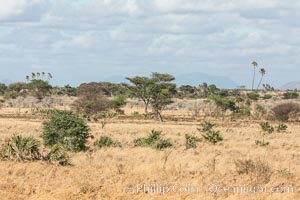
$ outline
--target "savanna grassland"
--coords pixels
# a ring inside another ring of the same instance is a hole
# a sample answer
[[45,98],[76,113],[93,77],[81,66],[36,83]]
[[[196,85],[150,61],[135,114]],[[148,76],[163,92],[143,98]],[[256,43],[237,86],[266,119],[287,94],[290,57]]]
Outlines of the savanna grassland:
[[[287,122],[288,130],[280,133],[264,134],[260,126],[261,120],[237,120],[206,118],[217,125],[213,128],[222,134],[223,140],[214,145],[203,139],[199,130],[200,124],[204,122],[204,118],[192,116],[190,109],[184,108],[165,111],[165,123],[150,119],[146,120],[138,117],[132,117],[132,113],[137,111],[142,112],[142,107],[136,104],[129,104],[124,108],[126,117],[112,118],[88,123],[93,137],[88,139],[87,145],[89,149],[82,152],[69,152],[71,165],[67,166],[52,165],[42,161],[0,161],[0,191],[1,199],[29,199],[33,200],[52,199],[152,199],[264,199],[293,200],[300,199],[300,124],[296,122]],[[42,122],[47,119],[30,114],[32,109],[3,107],[0,112],[1,116],[0,123],[1,144],[15,133],[24,136],[32,135],[42,142],[41,135],[43,128]],[[134,146],[133,139],[145,137],[153,130],[161,131],[162,137],[172,142],[172,147],[160,150],[149,147]],[[121,143],[123,147],[96,148],[93,143],[102,135],[106,135]],[[188,134],[200,138],[195,148],[187,149],[185,135]],[[251,191],[242,190],[234,192],[231,188],[235,186],[242,187],[257,187]],[[262,146],[256,145],[255,141],[262,138],[270,144]],[[257,186],[266,187],[265,191]],[[273,125],[277,125],[277,122],[269,122]],[[226,187],[230,186],[231,190],[227,191]],[[44,146],[40,152],[46,151]],[[155,183],[160,187],[155,189]],[[149,186],[144,189],[143,184]],[[222,187],[217,189],[216,185]]]

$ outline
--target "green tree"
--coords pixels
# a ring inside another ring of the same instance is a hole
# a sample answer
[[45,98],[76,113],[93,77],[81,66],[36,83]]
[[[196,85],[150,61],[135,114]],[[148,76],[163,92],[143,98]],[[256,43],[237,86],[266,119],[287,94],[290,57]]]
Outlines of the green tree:
[[31,82],[27,84],[28,89],[29,89],[31,94],[39,99],[43,99],[45,96],[49,95],[52,88],[52,87],[48,82],[38,79],[33,79],[35,80],[31,80]]
[[141,77],[137,76],[132,78],[127,77],[126,79],[130,81],[134,86],[129,86],[129,88],[133,94],[133,96],[134,96],[140,99],[144,102],[145,108],[145,113],[148,113],[148,108],[151,100],[153,87],[155,83],[153,82],[155,81],[150,78],[146,77]]
[[7,86],[5,84],[1,83],[0,84],[0,95],[3,95],[5,92],[7,88]]

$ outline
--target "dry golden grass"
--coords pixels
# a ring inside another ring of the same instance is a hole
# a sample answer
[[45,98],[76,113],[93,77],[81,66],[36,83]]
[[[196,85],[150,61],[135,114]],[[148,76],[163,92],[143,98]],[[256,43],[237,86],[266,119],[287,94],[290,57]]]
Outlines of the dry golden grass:
[[[295,200],[300,198],[300,124],[288,123],[289,129],[287,133],[275,133],[265,136],[265,140],[269,141],[271,145],[264,147],[255,146],[255,140],[263,138],[259,124],[254,122],[217,122],[216,129],[221,131],[224,141],[214,145],[204,142],[199,142],[196,149],[185,150],[185,134],[202,135],[196,130],[201,122],[171,122],[159,123],[155,121],[110,120],[102,130],[101,123],[90,123],[91,131],[95,138],[89,142],[90,151],[71,154],[73,166],[63,167],[51,165],[41,162],[31,162],[21,163],[6,161],[0,161],[0,193],[1,199],[26,199],[37,200],[64,199],[68,200],[77,199],[186,199],[244,199]],[[0,143],[15,133],[27,136],[32,134],[39,139],[42,132],[42,121],[34,120],[0,118]],[[225,186],[236,186],[266,184],[269,188],[275,186],[292,186],[293,191],[281,193],[259,192],[255,194],[250,192],[224,192],[216,193],[203,189],[203,185],[211,184]],[[174,144],[173,148],[162,151],[158,151],[150,148],[134,147],[132,142],[135,138],[147,136],[152,129],[163,131],[163,137],[171,140]],[[254,161],[258,160],[269,165],[271,170],[265,172],[239,175],[236,170],[235,161],[239,159],[250,159]],[[165,194],[136,192],[136,184],[145,184],[176,185],[176,192],[171,191]],[[102,135],[107,135],[122,143],[122,148],[97,149],[93,147],[93,142]],[[191,191],[178,192],[178,184],[183,186],[189,184],[200,189],[196,194]],[[264,177],[270,175],[270,180],[266,182],[262,181]]]

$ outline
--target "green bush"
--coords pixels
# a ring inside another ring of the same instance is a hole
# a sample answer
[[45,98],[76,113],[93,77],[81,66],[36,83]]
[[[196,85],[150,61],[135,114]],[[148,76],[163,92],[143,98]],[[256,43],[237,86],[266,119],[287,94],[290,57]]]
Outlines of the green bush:
[[186,149],[195,148],[197,148],[197,142],[201,141],[200,140],[199,138],[188,134],[185,135],[186,143]]
[[61,144],[67,148],[67,150],[76,151],[81,151],[86,149],[85,143],[86,145],[87,140],[90,136],[89,129],[83,118],[79,117],[71,112],[72,111],[67,111],[55,110],[51,115],[48,121],[44,122],[43,125],[44,130],[42,136],[45,146],[49,146],[51,147],[56,144]]
[[198,128],[199,131],[204,132],[212,130],[212,129],[215,125],[215,124],[208,121],[205,121],[205,122],[201,124],[202,128]]
[[263,146],[261,147],[265,146],[268,146],[269,144],[269,142],[265,142],[264,140],[256,140],[255,143],[257,146]]
[[269,94],[265,94],[262,98],[265,100],[271,99],[273,96]]
[[287,131],[288,127],[286,124],[279,124],[277,128],[276,126],[277,132],[283,132]]
[[220,131],[211,130],[203,134],[202,135],[204,139],[213,144],[216,144],[218,142],[223,141],[223,137],[221,136]]
[[287,92],[283,94],[283,99],[298,99],[299,95],[297,92]]
[[263,132],[266,132],[270,134],[274,132],[274,127],[272,126],[267,122],[264,122],[260,124],[261,128],[262,128]]
[[48,163],[58,165],[64,166],[71,165],[70,160],[70,158],[66,151],[65,147],[61,145],[57,144],[56,144],[54,145],[53,145],[50,151],[47,155],[45,159]]
[[110,137],[106,136],[102,136],[93,144],[96,146],[100,148],[109,147],[120,147],[122,146],[120,142],[112,140]]
[[23,161],[28,160],[32,161],[33,160],[37,160],[41,159],[41,155],[39,151],[40,143],[39,141],[32,136],[27,137],[23,137],[19,135],[13,135],[10,139],[3,144],[0,151],[0,158],[4,160],[10,160]]
[[168,140],[162,139],[158,141],[155,145],[155,149],[160,150],[164,150],[162,149],[168,148],[172,146],[172,142],[171,144],[170,140]]
[[113,98],[111,101],[111,105],[113,109],[117,110],[126,105],[126,103],[127,103],[125,98],[121,96],[120,96]]
[[247,97],[252,100],[257,101],[259,99],[260,95],[256,92],[249,92],[251,93],[247,93]]
[[143,138],[138,138],[133,141],[135,147],[136,146],[147,147],[151,147],[157,149],[157,150],[161,150],[165,148],[171,147],[172,145],[172,143],[168,140],[162,139],[161,136],[161,131],[158,131],[152,130],[150,134],[147,137]]

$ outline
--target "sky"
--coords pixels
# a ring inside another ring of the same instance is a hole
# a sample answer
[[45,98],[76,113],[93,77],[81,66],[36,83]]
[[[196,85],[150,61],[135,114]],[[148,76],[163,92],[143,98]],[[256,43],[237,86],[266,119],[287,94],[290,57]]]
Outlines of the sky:
[[220,76],[225,76],[230,78],[240,85],[251,86],[253,69],[251,63],[255,60],[258,64],[258,68],[266,68],[265,82],[277,87],[291,81],[300,81],[300,0],[126,0],[0,0],[0,80],[25,81],[25,76],[34,72],[51,72],[53,76],[52,83],[59,85],[71,84],[77,85],[83,82],[101,81],[111,76],[123,76],[148,75],[152,72],[159,72],[177,75],[199,72]]

